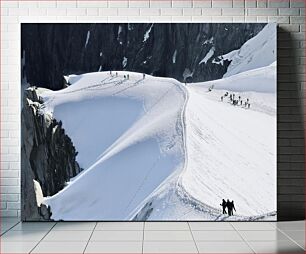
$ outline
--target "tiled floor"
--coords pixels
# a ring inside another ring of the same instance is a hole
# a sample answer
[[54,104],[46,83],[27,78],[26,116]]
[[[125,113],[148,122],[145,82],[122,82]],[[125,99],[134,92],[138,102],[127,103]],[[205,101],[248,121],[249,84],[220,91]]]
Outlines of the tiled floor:
[[88,222],[32,223],[21,223],[17,219],[1,218],[1,253],[173,253],[296,253],[305,253],[305,221],[285,222],[237,222],[233,223],[227,222],[148,222]]

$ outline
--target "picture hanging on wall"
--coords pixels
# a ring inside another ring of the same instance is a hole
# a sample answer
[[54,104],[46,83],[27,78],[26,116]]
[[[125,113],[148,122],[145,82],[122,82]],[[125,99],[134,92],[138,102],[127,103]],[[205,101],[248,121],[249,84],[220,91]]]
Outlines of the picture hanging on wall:
[[277,31],[275,23],[124,23],[44,24],[29,23],[21,25],[21,94],[22,99],[21,126],[21,200],[22,221],[238,221],[273,221],[277,220],[276,201],[276,163],[277,159],[276,134],[276,45]]

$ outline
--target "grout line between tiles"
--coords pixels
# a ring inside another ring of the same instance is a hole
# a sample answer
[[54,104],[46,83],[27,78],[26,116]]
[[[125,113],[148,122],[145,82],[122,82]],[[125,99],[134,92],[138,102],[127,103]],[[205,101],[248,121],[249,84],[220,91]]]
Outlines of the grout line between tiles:
[[190,226],[189,222],[187,222],[190,232],[192,236],[192,238],[196,247],[197,253],[200,253],[196,242],[194,238],[193,233]]
[[286,232],[280,229],[278,227],[277,230],[284,234],[287,238],[300,247],[304,250],[306,249],[302,246],[291,237],[285,233]]
[[145,227],[145,222],[143,222],[143,228],[142,232],[143,230],[142,244],[142,248],[141,253],[143,254],[144,252],[144,241]]
[[57,221],[47,232],[37,243],[28,253],[32,253],[34,250],[39,244],[51,231],[55,226],[57,223]]
[[84,254],[86,250],[92,236],[97,226],[98,222],[95,222],[95,225],[92,231],[88,240],[84,249],[83,254]]
[[246,239],[244,239],[244,237],[240,234],[239,229],[238,231],[230,221],[230,223],[231,225],[240,237],[241,237],[243,242],[247,244],[247,246],[254,252],[252,253],[256,253],[256,252]]
[[12,229],[20,223],[20,221],[18,222],[15,224],[14,224],[8,229],[2,233],[1,234],[0,236],[4,235],[6,233]]

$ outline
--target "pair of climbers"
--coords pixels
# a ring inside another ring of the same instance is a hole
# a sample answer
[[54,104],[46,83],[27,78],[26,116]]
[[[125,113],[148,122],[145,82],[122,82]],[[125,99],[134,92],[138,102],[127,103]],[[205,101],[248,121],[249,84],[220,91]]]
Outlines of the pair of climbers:
[[[220,205],[222,206],[223,210],[223,214],[229,214],[227,215],[232,216],[233,214],[233,209],[236,213],[235,205],[234,207],[234,202],[233,200],[231,201],[230,202],[228,198],[226,202],[225,199],[222,199],[222,203]],[[227,210],[229,212],[226,212],[226,208]]]

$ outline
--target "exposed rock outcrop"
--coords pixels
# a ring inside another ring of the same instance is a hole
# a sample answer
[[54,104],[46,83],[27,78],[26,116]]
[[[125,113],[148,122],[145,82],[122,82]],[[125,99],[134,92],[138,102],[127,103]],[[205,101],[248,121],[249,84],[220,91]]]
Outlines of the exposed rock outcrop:
[[129,24],[117,24],[22,24],[22,38],[23,74],[32,85],[49,88],[54,90],[63,88],[63,75],[76,74],[108,70],[123,70],[141,72],[157,76],[174,78],[182,82],[188,80],[195,82],[199,82],[221,78],[226,72],[230,62],[226,60],[220,62],[219,56],[240,48],[245,42],[256,35],[266,24],[254,24],[228,24],[224,23],[216,24],[209,23],[177,24],[151,24],[147,23]]
[[[76,160],[77,153],[70,138],[66,135],[61,123],[49,116],[44,114],[40,114],[39,110],[41,106],[41,102],[37,93],[33,87],[25,91],[22,113],[22,129],[21,158],[23,167],[21,171],[22,204],[22,220],[49,220],[51,215],[49,209],[42,204],[38,209],[38,202],[35,190],[39,184],[42,192],[44,196],[50,196],[55,194],[59,191],[64,188],[67,181],[78,174],[81,170]],[[33,180],[35,180],[36,187]]]

